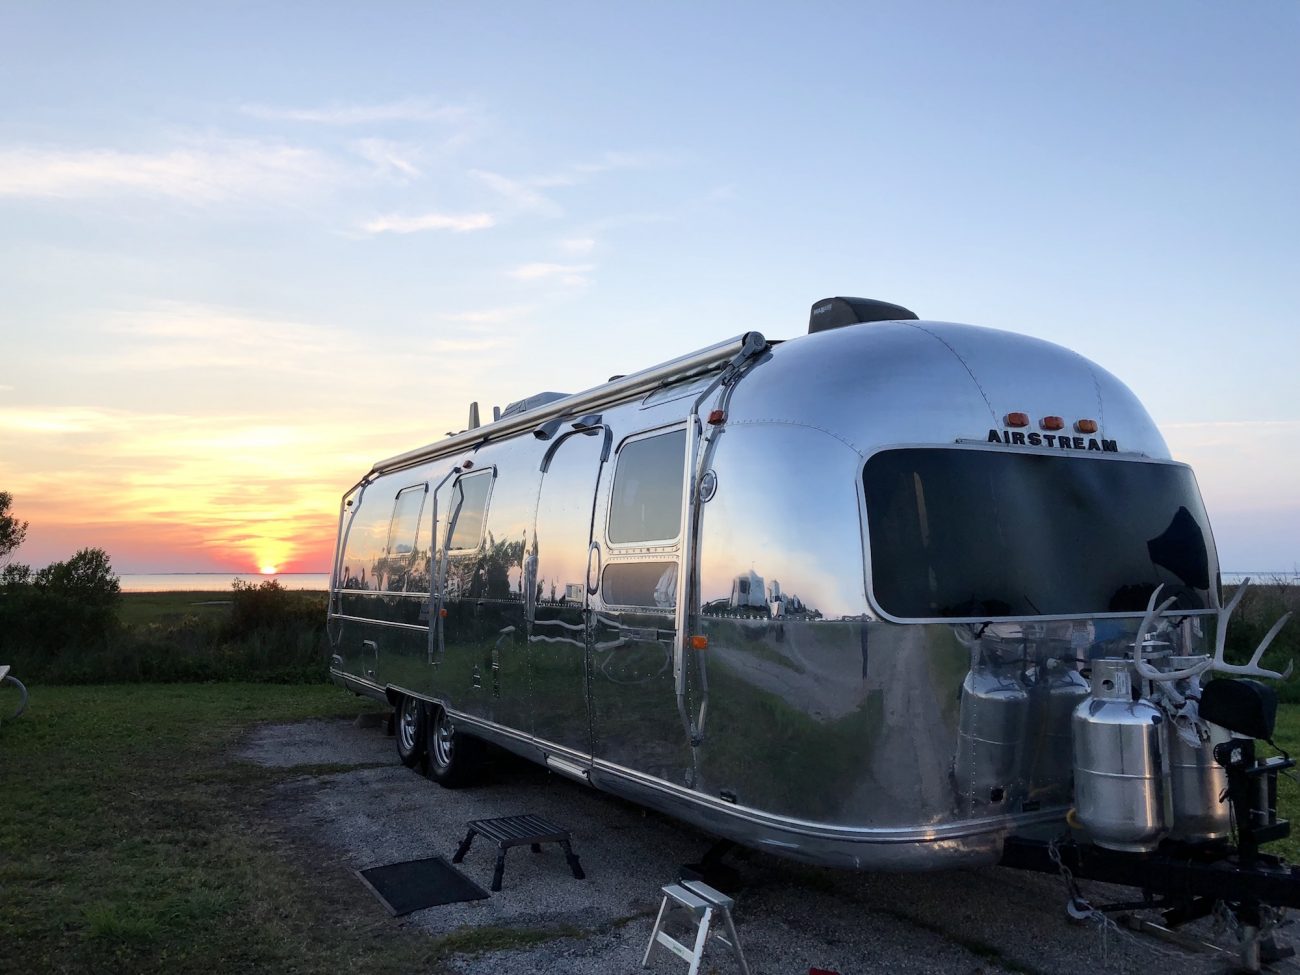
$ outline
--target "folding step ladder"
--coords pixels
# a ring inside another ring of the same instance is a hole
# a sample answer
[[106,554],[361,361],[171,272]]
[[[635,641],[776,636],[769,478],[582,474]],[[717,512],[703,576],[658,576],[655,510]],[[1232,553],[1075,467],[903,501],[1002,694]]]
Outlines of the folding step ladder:
[[[662,887],[664,897],[641,967],[646,968],[656,947],[662,945],[690,964],[688,975],[698,975],[705,947],[710,936],[710,927],[716,914],[721,916],[727,936],[715,932],[711,935],[730,949],[743,975],[749,975],[749,969],[741,948],[732,917],[733,899],[699,881],[683,881]],[[668,917],[679,909],[689,912],[697,926],[694,948],[689,948],[663,930]]]

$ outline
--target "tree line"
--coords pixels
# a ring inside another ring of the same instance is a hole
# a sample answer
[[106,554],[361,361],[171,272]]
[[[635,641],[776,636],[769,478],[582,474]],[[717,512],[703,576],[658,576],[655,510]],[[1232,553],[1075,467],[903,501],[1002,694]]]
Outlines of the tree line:
[[257,584],[235,581],[227,611],[199,616],[191,612],[167,614],[141,622],[123,623],[120,582],[104,549],[84,548],[68,559],[37,570],[11,559],[26,538],[28,523],[14,515],[12,494],[0,491],[0,663],[11,664],[30,687],[33,680],[66,683],[221,680],[318,681],[326,679],[323,594],[292,592],[272,580]]

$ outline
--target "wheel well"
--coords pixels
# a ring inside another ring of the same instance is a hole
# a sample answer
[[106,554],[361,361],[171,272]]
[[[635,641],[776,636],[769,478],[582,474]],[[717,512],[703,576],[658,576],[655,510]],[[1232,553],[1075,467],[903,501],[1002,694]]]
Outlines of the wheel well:
[[384,693],[388,702],[393,708],[397,708],[402,699],[406,697],[412,697],[434,707],[445,708],[443,703],[435,699],[399,688],[392,685],[386,685]]

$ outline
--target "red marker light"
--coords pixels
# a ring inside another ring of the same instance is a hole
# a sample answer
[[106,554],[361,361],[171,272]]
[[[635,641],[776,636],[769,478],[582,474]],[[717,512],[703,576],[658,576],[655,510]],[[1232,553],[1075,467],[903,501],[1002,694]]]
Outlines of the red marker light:
[[718,409],[714,409],[710,414],[707,422],[711,425],[719,425],[725,422],[726,414],[724,410]]
[[1044,430],[1056,431],[1064,428],[1064,422],[1062,418],[1058,416],[1044,416],[1041,421],[1041,425]]
[[473,468],[474,464],[473,460],[466,460],[462,465],[463,470],[468,470]]
[[1004,418],[1004,422],[1007,427],[1027,427],[1029,424],[1029,418],[1027,414],[1022,412],[1010,412]]
[[439,611],[439,618],[446,618],[448,614],[447,608],[441,608]]
[[1098,425],[1096,421],[1091,419],[1078,419],[1074,425],[1077,432],[1085,434],[1091,434],[1096,433],[1098,429]]

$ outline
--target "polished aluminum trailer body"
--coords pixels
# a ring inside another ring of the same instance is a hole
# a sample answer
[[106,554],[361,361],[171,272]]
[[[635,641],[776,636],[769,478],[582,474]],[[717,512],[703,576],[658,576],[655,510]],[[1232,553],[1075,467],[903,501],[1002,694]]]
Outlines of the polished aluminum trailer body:
[[[1203,653],[1212,623],[1204,591],[1218,582],[1215,549],[1190,470],[1171,461],[1164,440],[1135,396],[1112,375],[1075,353],[1041,340],[973,326],[921,321],[861,323],[771,344],[753,333],[577,395],[551,401],[380,463],[344,497],[330,608],[333,680],[351,690],[392,701],[412,696],[444,708],[459,731],[482,737],[566,774],[752,846],[808,862],[868,869],[929,869],[996,861],[1008,834],[1037,822],[1061,819],[1072,802],[1070,715],[1088,688],[1078,671],[1092,658],[1124,655],[1154,583],[1179,585],[1185,611],[1175,633],[1178,654]],[[1134,563],[1152,552],[1150,573],[1109,580],[1110,550],[1136,532]],[[988,594],[966,580],[995,573]]]

